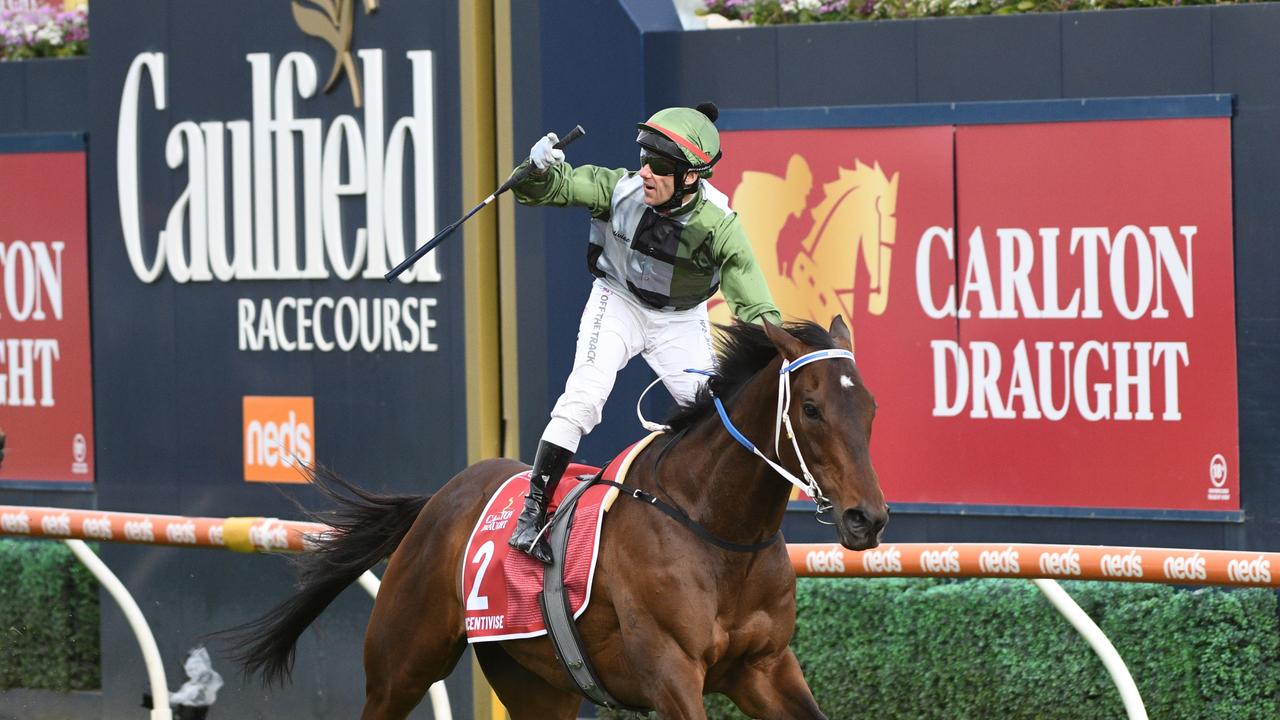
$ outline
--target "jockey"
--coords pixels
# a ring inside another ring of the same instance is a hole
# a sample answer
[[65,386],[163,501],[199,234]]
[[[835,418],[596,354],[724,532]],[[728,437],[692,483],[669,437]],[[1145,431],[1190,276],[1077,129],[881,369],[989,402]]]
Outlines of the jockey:
[[715,104],[704,103],[696,109],[678,107],[661,110],[639,126],[640,171],[567,165],[553,132],[536,142],[529,154],[535,170],[512,190],[521,204],[586,207],[592,216],[587,256],[588,269],[596,278],[580,322],[574,366],[538,445],[526,501],[509,544],[550,565],[550,545],[538,535],[545,522],[547,503],[583,437],[597,425],[617,373],[636,355],[641,353],[678,404],[692,403],[704,376],[684,373],[685,368],[712,369],[714,358],[706,302],[719,288],[734,315],[743,322],[781,321],[750,244],[724,194],[707,181],[721,155]]

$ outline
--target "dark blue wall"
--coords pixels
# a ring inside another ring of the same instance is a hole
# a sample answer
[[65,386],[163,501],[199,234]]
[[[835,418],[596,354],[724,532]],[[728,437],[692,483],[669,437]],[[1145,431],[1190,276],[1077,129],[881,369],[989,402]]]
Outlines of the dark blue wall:
[[[1274,129],[1279,125],[1280,6],[1254,5],[813,25],[693,32],[668,32],[657,24],[615,37],[609,52],[613,90],[607,93],[582,75],[601,72],[589,64],[531,64],[516,68],[517,80],[539,75],[538,91],[517,94],[516,147],[523,147],[552,124],[528,121],[553,107],[569,126],[572,112],[596,119],[587,128],[609,144],[574,146],[569,161],[634,165],[631,122],[659,108],[713,99],[724,109],[896,104],[1219,93],[1234,94],[1233,155],[1242,502],[1247,520],[1242,523],[959,516],[946,514],[896,514],[885,537],[894,541],[1012,541],[1272,549],[1280,546],[1274,508],[1280,503],[1280,489],[1274,481],[1280,462],[1280,352],[1280,291],[1273,279],[1280,271],[1280,251],[1274,241],[1280,210],[1272,198],[1280,160]],[[522,444],[529,453],[569,372],[576,325],[590,280],[581,262],[587,227],[585,212],[522,208],[518,213],[521,252],[540,253],[539,262],[557,279],[554,293],[535,282],[521,285],[522,359]],[[582,444],[586,461],[598,461],[642,435],[631,409],[640,390],[652,376],[638,359],[618,382],[601,426]],[[609,18],[594,16],[572,21],[547,11],[540,43],[545,47],[577,43]],[[830,541],[830,535],[799,509],[788,516],[786,530],[791,540]],[[524,390],[525,378],[538,374],[543,351],[549,371],[540,397]],[[581,47],[581,57],[600,57]],[[633,86],[643,77],[643,93]]]
[[45,59],[0,63],[0,88],[4,88],[0,100],[0,134],[65,132],[84,132],[88,128],[89,116],[87,85],[89,62],[86,57],[59,59]]

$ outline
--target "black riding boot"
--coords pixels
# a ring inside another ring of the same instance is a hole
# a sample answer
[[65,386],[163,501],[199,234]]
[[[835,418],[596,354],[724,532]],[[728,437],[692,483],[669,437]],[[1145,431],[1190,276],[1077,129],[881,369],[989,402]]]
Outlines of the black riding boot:
[[530,477],[530,488],[522,511],[518,518],[518,524],[508,544],[548,565],[552,563],[551,549],[545,534],[534,543],[545,522],[548,502],[553,495],[556,485],[571,461],[573,452],[546,441],[540,441]]

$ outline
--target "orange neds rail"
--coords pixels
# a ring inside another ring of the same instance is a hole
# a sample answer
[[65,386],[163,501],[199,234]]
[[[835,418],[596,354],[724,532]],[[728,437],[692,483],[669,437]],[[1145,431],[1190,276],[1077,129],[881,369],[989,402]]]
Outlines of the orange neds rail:
[[788,544],[788,551],[797,576],[872,577],[882,576],[992,578],[1042,578],[1178,584],[1265,587],[1280,587],[1280,558],[1280,553],[1076,545],[941,543],[889,543],[872,550],[851,551],[834,544]]
[[[1207,585],[1280,587],[1280,553],[1108,546],[989,543],[889,543],[868,551],[850,551],[836,544],[788,544],[790,558],[798,576],[810,577],[927,577],[1046,578]],[[0,505],[0,535],[77,539],[189,547],[210,547],[246,552],[303,551],[310,549],[310,539],[333,530],[324,524],[259,517],[212,518],[56,508]]]
[[329,526],[318,523],[291,521],[260,517],[213,518],[40,507],[0,505],[0,535],[25,536],[55,539],[74,539],[158,545],[219,548],[243,552],[304,551],[309,549],[309,538],[331,531]]

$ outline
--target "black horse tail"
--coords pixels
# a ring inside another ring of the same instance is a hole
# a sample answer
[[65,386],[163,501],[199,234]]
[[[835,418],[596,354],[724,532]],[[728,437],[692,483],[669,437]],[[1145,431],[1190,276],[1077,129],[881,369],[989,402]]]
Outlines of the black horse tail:
[[297,593],[258,619],[217,634],[226,638],[233,647],[232,658],[242,666],[246,676],[261,674],[264,684],[284,683],[291,675],[297,641],[302,633],[337,596],[365,572],[390,555],[404,538],[430,496],[378,495],[354,486],[326,468],[308,468],[311,483],[337,505],[336,509],[321,513],[303,512],[314,520],[331,526],[336,530],[320,537],[311,552],[299,553],[293,560],[298,574]]

